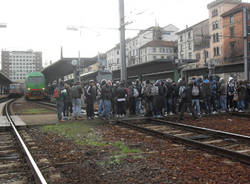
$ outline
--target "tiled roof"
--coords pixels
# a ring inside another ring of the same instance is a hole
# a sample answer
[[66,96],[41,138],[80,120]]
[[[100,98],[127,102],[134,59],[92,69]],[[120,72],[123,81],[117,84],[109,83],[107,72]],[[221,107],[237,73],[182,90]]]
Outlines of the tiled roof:
[[159,40],[155,41],[157,40],[153,41],[152,41],[142,46],[141,48],[152,47],[176,47],[177,42],[176,44],[176,42],[165,41]]

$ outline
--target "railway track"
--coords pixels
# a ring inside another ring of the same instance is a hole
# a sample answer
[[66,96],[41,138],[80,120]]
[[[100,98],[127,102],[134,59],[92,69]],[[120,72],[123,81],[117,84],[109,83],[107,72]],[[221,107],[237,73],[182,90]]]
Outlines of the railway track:
[[143,120],[116,120],[115,122],[119,125],[123,126],[145,133],[156,137],[165,139],[169,139],[175,142],[203,150],[224,157],[250,165],[250,136],[241,135],[220,131],[188,125],[157,119],[148,118]]
[[[28,148],[32,146],[31,141],[26,145],[23,138],[25,131],[23,130],[20,132],[15,125],[15,122],[11,118],[9,111],[9,102],[5,105],[3,114],[6,116],[10,124],[10,128],[5,130],[1,130],[0,135],[1,139],[0,140],[0,184],[15,183],[21,184],[24,183],[34,183],[45,184],[47,183],[43,175],[39,169],[37,164],[32,156]],[[26,141],[28,136],[26,135]]]

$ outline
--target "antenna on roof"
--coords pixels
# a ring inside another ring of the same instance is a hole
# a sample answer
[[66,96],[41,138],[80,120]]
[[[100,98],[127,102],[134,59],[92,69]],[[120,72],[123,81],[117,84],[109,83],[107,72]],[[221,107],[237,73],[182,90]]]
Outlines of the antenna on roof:
[[61,45],[61,59],[63,59],[63,47]]

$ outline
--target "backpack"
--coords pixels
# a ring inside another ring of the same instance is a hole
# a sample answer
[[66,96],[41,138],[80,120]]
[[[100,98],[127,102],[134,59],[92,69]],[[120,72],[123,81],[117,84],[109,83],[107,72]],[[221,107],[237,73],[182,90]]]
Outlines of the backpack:
[[151,92],[153,96],[157,96],[159,94],[159,90],[158,86],[153,86]]
[[192,96],[199,96],[199,90],[198,86],[194,85],[192,89]]
[[211,84],[211,90],[212,94],[216,94],[217,90],[217,82],[216,81],[212,81]]
[[139,93],[136,87],[135,89],[134,87],[133,95],[136,99],[139,95]]
[[53,97],[57,99],[58,98],[60,97],[60,92],[59,88],[55,88],[53,95]]
[[180,86],[179,91],[179,96],[181,96],[185,89],[185,86]]
[[146,85],[145,90],[144,92],[145,96],[149,97],[152,96],[152,86],[147,86]]
[[211,94],[210,83],[204,83],[203,88],[204,88],[204,92],[205,96],[210,96]]
[[130,86],[132,87],[129,87],[128,92],[128,96],[130,97],[134,97],[134,87]]
[[235,87],[233,83],[229,83],[228,85],[228,89],[229,95],[232,95],[235,91]]
[[79,91],[77,87],[78,86],[73,86],[71,90],[71,94],[72,98],[79,98],[80,94],[79,96]]

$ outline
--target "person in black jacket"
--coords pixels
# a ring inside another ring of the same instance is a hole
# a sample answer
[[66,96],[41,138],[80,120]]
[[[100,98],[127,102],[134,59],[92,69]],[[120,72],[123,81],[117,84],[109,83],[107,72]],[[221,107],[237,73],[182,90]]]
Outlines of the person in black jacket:
[[70,86],[66,83],[65,82],[64,87],[66,90],[66,94],[64,98],[64,111],[63,109],[64,120],[70,120],[70,116],[69,118],[70,112],[70,108],[72,107],[72,103],[71,90]]
[[192,116],[196,119],[198,118],[196,113],[192,105],[192,90],[193,82],[191,82],[193,81],[189,82],[187,87],[184,89],[183,94],[180,94],[182,102],[181,103],[181,113],[179,119],[179,120],[183,120],[184,115],[185,114],[183,113],[187,111],[187,107],[189,110],[192,114]]
[[117,100],[116,102],[117,96],[117,89],[119,85],[119,82],[114,83],[116,82],[112,83],[112,95],[111,102],[112,106],[111,104],[112,108],[112,114],[114,118],[117,114]]
[[116,95],[116,100],[115,98],[117,105],[117,116],[120,117],[124,117],[126,114],[126,97],[127,93],[126,92],[125,83],[123,82],[121,82],[117,88]]
[[103,99],[104,107],[102,117],[106,119],[107,120],[109,120],[110,117],[111,105],[112,92],[111,85],[112,85],[111,82],[108,81],[105,85],[103,81],[104,86],[103,84],[101,91],[101,96],[102,96],[101,98]]
[[201,92],[200,87],[198,80],[194,80],[192,88],[192,105],[196,107],[197,114],[200,115],[201,111],[200,110],[200,99],[201,95],[200,90]]
[[87,115],[87,119],[94,119],[94,104],[96,100],[96,90],[95,83],[92,79],[90,82],[89,80],[89,85],[86,89],[85,93],[85,97],[87,106],[86,109]]

